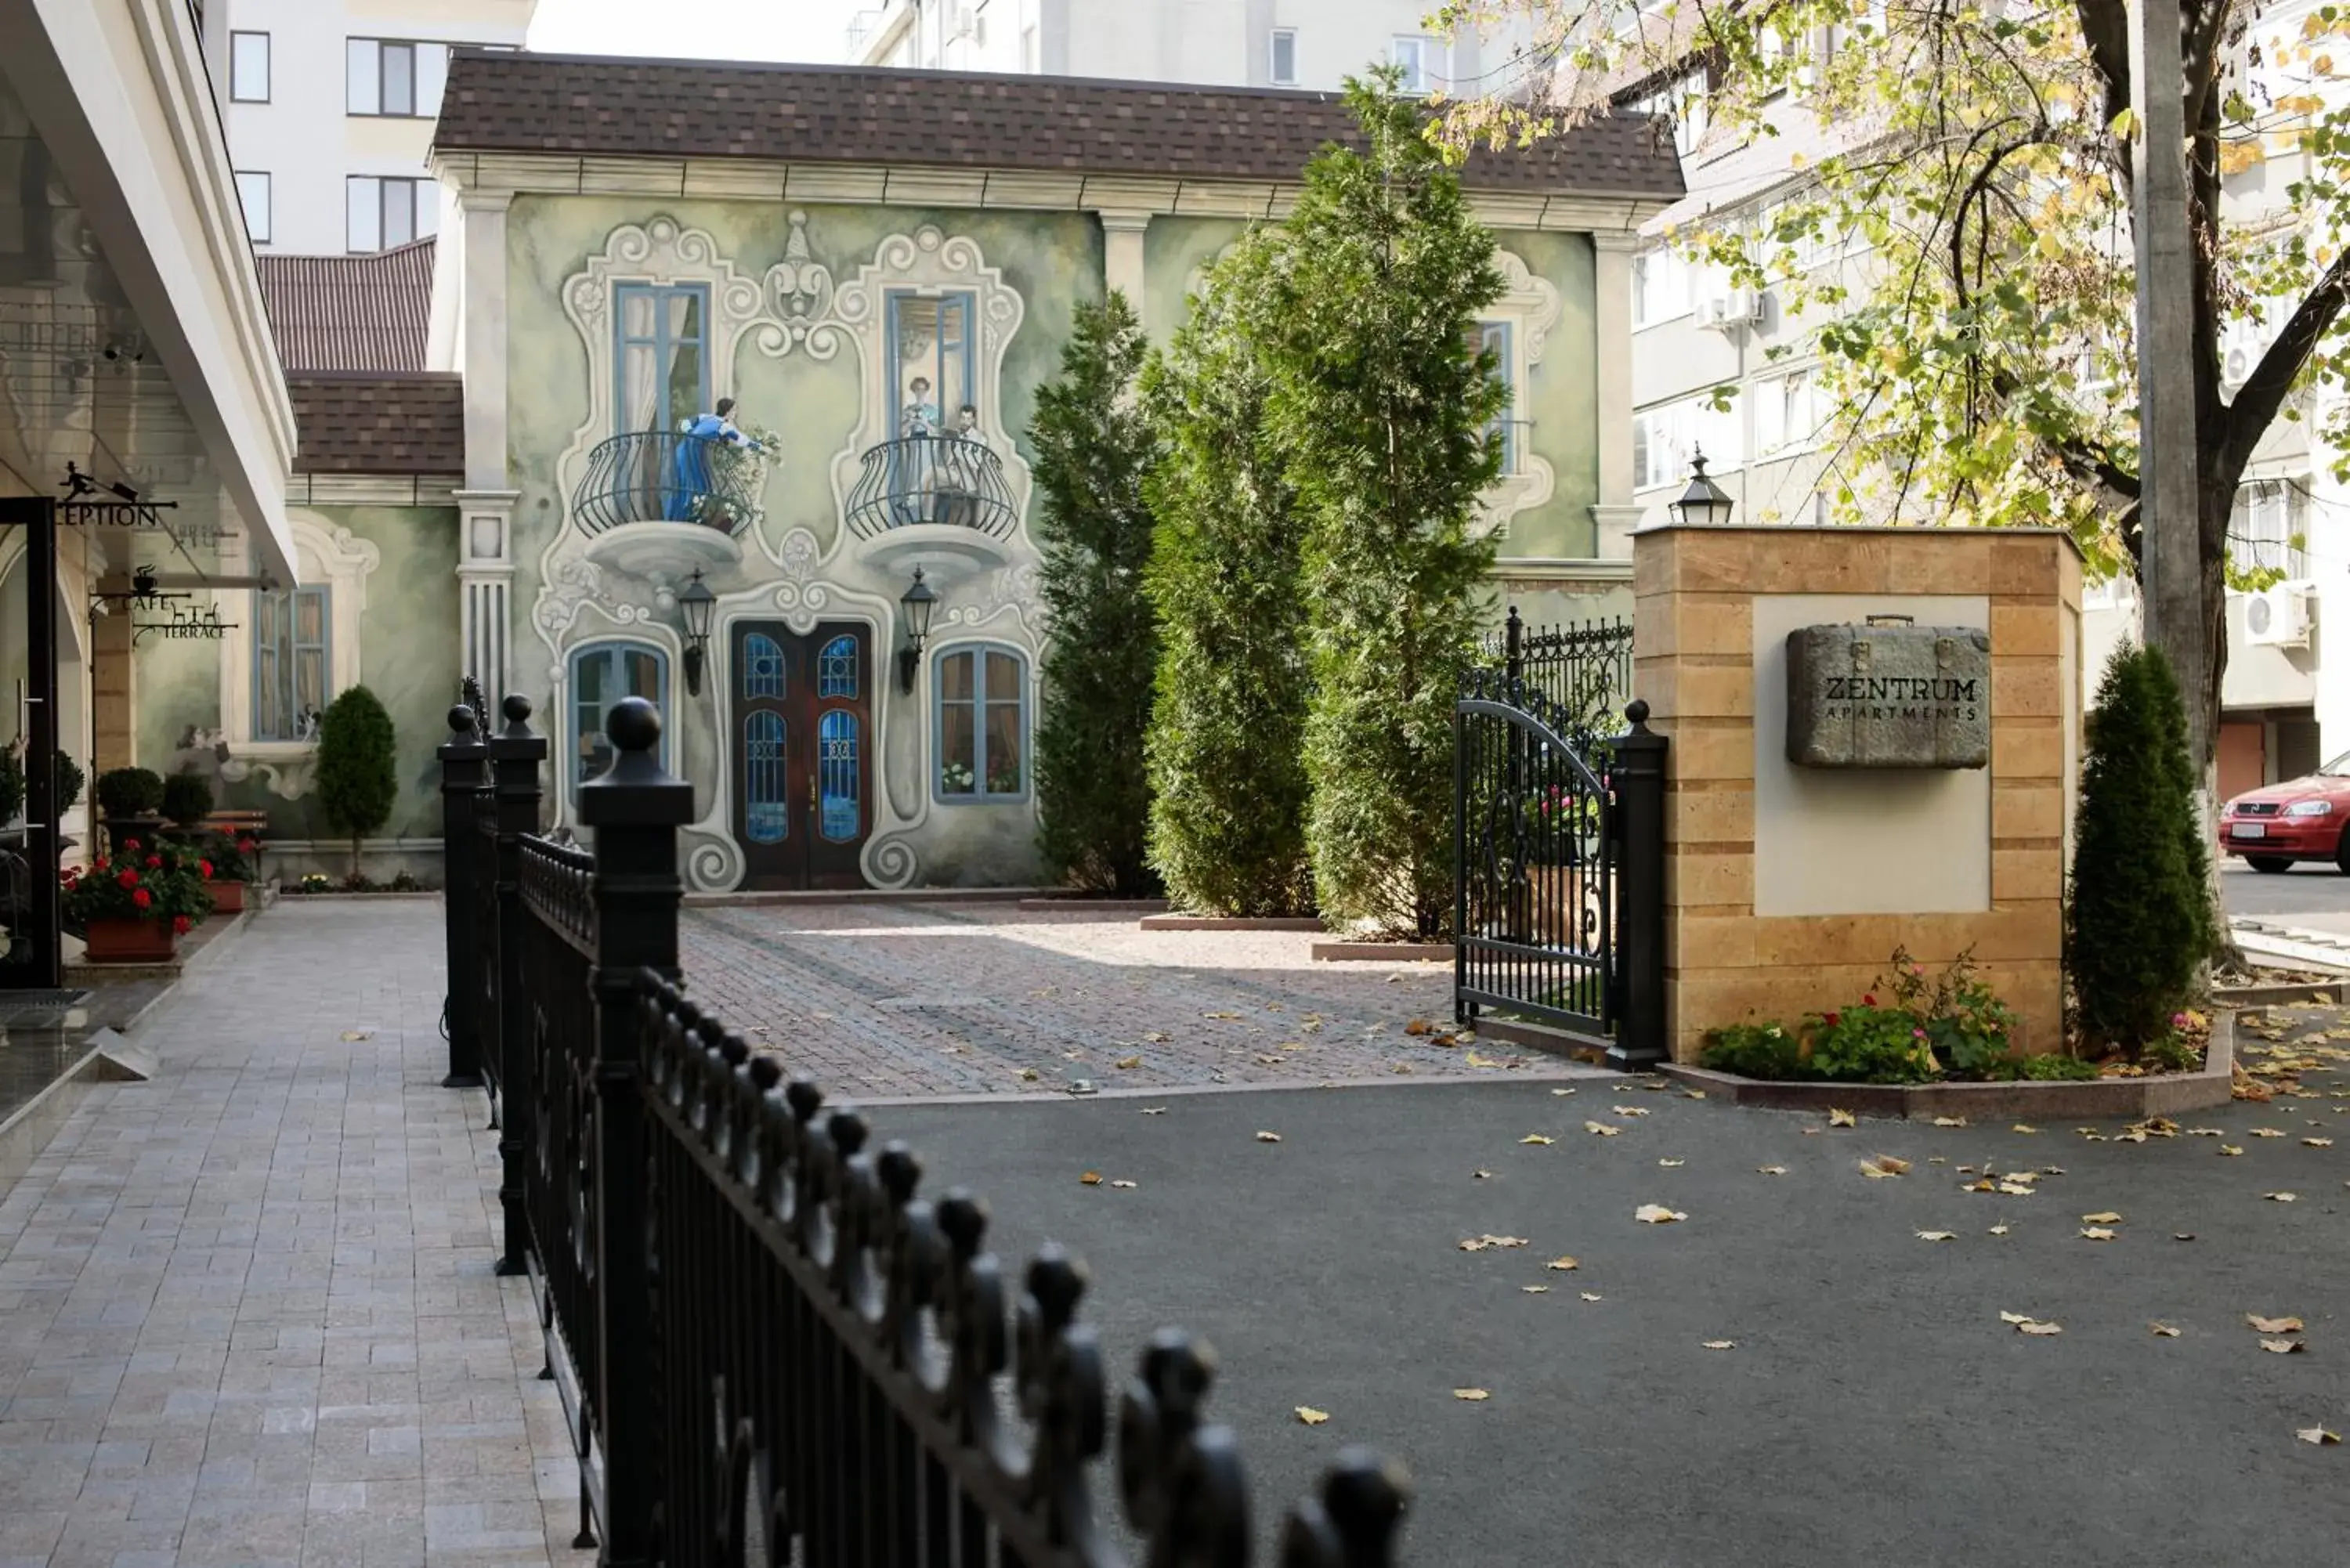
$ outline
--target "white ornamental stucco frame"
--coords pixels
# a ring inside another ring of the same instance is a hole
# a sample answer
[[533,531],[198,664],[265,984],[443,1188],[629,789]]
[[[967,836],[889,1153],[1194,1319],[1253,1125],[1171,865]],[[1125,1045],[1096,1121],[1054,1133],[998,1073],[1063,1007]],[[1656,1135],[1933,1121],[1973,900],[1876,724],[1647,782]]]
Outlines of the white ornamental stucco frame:
[[[298,799],[309,792],[316,773],[316,742],[255,740],[252,737],[254,661],[253,589],[220,589],[213,597],[227,628],[220,641],[219,678],[221,733],[231,751],[221,775],[231,783],[255,776],[282,799]],[[361,630],[368,600],[368,579],[381,565],[379,546],[314,512],[290,506],[286,513],[303,585],[323,585],[328,588],[328,701],[363,680]],[[225,572],[242,569],[241,558],[223,563]]]
[[[1563,310],[1559,291],[1551,282],[1532,272],[1524,260],[1509,250],[1496,247],[1495,261],[1503,281],[1503,294],[1479,312],[1480,322],[1509,324],[1515,350],[1510,369],[1510,418],[1523,418],[1531,405],[1532,369],[1544,358],[1548,335],[1557,325]],[[1545,504],[1555,493],[1555,479],[1553,464],[1534,452],[1524,434],[1530,427],[1521,426],[1517,472],[1504,474],[1479,498],[1480,524],[1495,537],[1507,538],[1511,518],[1517,513]]]

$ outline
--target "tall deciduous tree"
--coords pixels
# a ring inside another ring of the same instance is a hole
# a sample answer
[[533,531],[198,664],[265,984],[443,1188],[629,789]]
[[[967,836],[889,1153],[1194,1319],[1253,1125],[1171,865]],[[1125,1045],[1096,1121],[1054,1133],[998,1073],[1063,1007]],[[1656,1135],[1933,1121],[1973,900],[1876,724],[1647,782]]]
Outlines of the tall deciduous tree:
[[1318,903],[1326,921],[1369,924],[1387,933],[1436,936],[1449,921],[1453,904],[1451,715],[1458,673],[1474,641],[1492,541],[1475,526],[1479,495],[1498,475],[1502,448],[1491,432],[1507,400],[1492,351],[1478,347],[1477,312],[1502,294],[1492,234],[1473,219],[1458,182],[1425,137],[1426,108],[1400,95],[1392,67],[1347,88],[1367,148],[1327,147],[1309,164],[1269,299],[1275,371],[1271,408],[1306,524],[1303,578],[1314,684],[1305,742],[1313,791],[1307,829]]
[[1139,321],[1123,295],[1113,291],[1103,303],[1079,306],[1057,379],[1039,389],[1037,411],[1030,425],[1044,551],[1041,590],[1051,623],[1035,748],[1041,852],[1056,877],[1084,888],[1130,896],[1155,890],[1147,849],[1149,781],[1144,754],[1157,654],[1155,621],[1142,580],[1151,550],[1152,519],[1142,489],[1158,445],[1133,391],[1146,349]]
[[1271,384],[1262,314],[1281,242],[1276,234],[1251,233],[1210,269],[1189,319],[1141,377],[1146,412],[1165,441],[1165,454],[1145,487],[1157,526],[1147,583],[1161,639],[1149,739],[1150,858],[1177,904],[1201,912],[1259,916],[1302,914],[1312,906],[1304,827],[1307,786],[1301,745],[1308,688],[1299,584],[1300,527],[1293,484],[1265,422]]
[[[1835,468],[1825,490],[1843,516],[2067,526],[2098,567],[2142,561],[2134,301],[2131,17],[2126,0],[1773,0],[1744,5],[1633,0],[1451,0],[1445,23],[1532,20],[1542,61],[1559,68],[1555,109],[1491,99],[1457,104],[1447,126],[1452,145],[1539,136],[1604,104],[1609,85],[1668,85],[1697,67],[1712,72],[1711,138],[1769,141],[1815,118],[1835,151],[1786,167],[1811,177],[1762,220],[1711,228],[1700,245],[1743,282],[1773,287],[1785,309],[1816,314]],[[2229,518],[2249,459],[2272,424],[2313,406],[2338,452],[2350,444],[2350,398],[2315,405],[2300,394],[2350,378],[2350,6],[2316,6],[2283,38],[2247,47],[2256,14],[2243,0],[2185,0],[2180,8],[2189,212],[2163,217],[2191,225],[2192,278],[2179,296],[2148,303],[2189,320],[2199,503],[2193,561],[2164,564],[2196,577],[2208,650],[2202,668],[2180,670],[2191,761],[2209,799],[2224,663]],[[2224,201],[2226,180],[2263,164],[2290,205]],[[2265,343],[2239,381],[2223,374],[2222,334],[2243,325]],[[1861,265],[1813,265],[1848,241],[1874,251]],[[1833,54],[1812,46],[1832,27]]]

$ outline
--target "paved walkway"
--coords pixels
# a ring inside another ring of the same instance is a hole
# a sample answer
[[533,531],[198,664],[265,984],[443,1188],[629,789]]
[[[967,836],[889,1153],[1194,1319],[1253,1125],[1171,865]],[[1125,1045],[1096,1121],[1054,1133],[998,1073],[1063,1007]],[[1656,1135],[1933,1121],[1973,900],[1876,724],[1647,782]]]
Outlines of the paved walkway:
[[154,1083],[100,1086],[0,1206],[0,1568],[155,1568],[575,1564],[576,1490],[552,1386],[534,1380],[542,1357],[525,1286],[492,1277],[494,1158],[479,1096],[442,1089],[440,907],[432,902],[307,900],[265,914],[151,1015],[140,1034],[161,1057]]
[[1314,963],[1306,932],[1141,931],[1136,915],[1023,908],[1010,903],[739,906],[690,909],[683,925],[684,964],[693,992],[746,1034],[837,1092],[863,1098],[941,1095],[1062,1094],[1084,1082],[1098,1092],[1222,1085],[1303,1085],[1416,1076],[1556,1071],[1556,1060],[1492,1043],[1452,1042],[1450,963]]

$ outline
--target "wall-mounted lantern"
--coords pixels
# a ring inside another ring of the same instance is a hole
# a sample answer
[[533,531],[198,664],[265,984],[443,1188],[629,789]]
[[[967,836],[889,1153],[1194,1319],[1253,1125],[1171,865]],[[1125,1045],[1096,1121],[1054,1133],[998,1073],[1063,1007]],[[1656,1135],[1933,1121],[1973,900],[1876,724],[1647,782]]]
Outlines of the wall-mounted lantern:
[[684,668],[688,695],[699,697],[702,688],[702,678],[717,597],[704,583],[702,569],[695,568],[689,582],[676,596],[685,639]]
[[1734,505],[1727,493],[1705,473],[1705,461],[1700,448],[1693,452],[1691,482],[1679,498],[1671,504],[1669,509],[1679,523],[1686,524],[1723,524],[1729,523]]
[[937,603],[937,595],[927,584],[920,566],[914,568],[911,584],[899,600],[905,615],[908,643],[899,653],[900,691],[910,695],[915,689],[921,654],[926,645]]

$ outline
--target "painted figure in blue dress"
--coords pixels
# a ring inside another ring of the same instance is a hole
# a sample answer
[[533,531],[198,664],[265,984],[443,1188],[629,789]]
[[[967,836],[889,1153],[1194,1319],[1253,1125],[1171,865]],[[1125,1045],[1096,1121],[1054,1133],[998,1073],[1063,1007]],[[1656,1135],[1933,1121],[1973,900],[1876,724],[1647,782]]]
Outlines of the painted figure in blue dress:
[[712,412],[702,414],[688,424],[677,446],[674,461],[675,483],[666,504],[665,514],[670,521],[695,520],[698,502],[714,488],[711,462],[711,443],[720,441],[757,452],[764,450],[736,428],[730,419],[736,403],[731,397],[718,399]]

